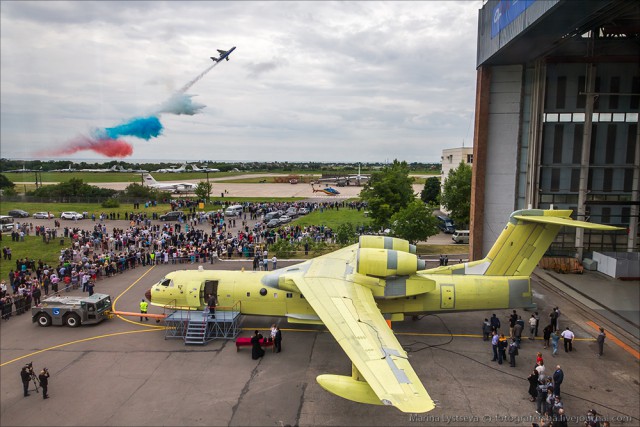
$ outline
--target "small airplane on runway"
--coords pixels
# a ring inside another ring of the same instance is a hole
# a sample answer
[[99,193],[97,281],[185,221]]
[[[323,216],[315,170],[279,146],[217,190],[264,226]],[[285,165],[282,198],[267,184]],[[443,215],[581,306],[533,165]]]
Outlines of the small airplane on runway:
[[234,47],[227,51],[218,49],[217,49],[219,56],[218,58],[212,57],[211,58],[214,62],[218,62],[224,60],[222,59],[226,59],[228,62],[229,60],[229,55],[230,55],[232,51],[236,49],[235,45]]
[[570,217],[572,210],[531,210],[514,211],[485,259],[427,269],[424,261],[415,255],[416,247],[405,240],[382,236],[361,236],[358,243],[301,263],[272,271],[182,270],[170,272],[144,294],[152,305],[202,311],[206,306],[208,293],[217,295],[220,307],[238,305],[242,315],[284,316],[291,323],[324,325],[334,337],[352,363],[351,376],[328,374],[319,375],[316,380],[326,390],[346,399],[362,403],[393,406],[403,412],[420,413],[431,411],[435,405],[412,366],[408,356],[386,321],[403,321],[405,316],[528,307],[533,308],[530,276],[562,227],[576,227],[594,230],[613,231],[621,228],[574,220]]

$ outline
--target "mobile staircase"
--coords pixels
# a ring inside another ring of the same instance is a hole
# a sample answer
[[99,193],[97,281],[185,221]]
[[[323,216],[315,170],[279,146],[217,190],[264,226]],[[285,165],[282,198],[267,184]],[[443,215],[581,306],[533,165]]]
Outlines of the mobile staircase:
[[165,311],[166,317],[164,318],[165,330],[165,339],[178,338],[183,339],[186,345],[203,345],[215,339],[235,339],[241,331],[240,324],[240,302],[238,301],[232,306],[220,306],[216,308],[215,317],[211,316],[208,308],[204,310],[193,310],[188,307],[165,306]]

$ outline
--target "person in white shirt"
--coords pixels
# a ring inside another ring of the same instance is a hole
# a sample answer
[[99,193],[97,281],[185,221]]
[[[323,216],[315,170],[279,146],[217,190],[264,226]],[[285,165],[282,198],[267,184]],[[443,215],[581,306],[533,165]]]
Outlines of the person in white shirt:
[[574,334],[569,328],[570,327],[566,327],[566,328],[562,333],[561,335],[563,339],[565,352],[571,352],[572,350],[572,341],[575,335]]
[[535,333],[537,322],[537,321],[534,314],[533,313],[528,321],[529,323],[530,331],[529,340],[534,340]]

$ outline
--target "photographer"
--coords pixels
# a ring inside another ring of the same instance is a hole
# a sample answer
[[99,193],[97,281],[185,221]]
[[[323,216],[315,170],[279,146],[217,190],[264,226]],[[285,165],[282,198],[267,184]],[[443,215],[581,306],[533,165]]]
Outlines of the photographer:
[[48,390],[48,380],[49,376],[50,376],[47,368],[43,368],[43,369],[38,377],[41,386],[43,391],[43,399],[48,399],[49,397],[47,392]]
[[25,365],[22,369],[20,373],[22,382],[23,383],[24,397],[26,397],[30,395],[28,392],[29,383],[31,379],[31,375],[29,365]]

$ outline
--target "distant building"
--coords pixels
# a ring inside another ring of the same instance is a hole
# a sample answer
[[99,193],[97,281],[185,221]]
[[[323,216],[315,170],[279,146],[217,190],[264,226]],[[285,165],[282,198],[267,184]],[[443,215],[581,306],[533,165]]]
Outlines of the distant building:
[[[440,183],[442,192],[445,180],[448,176],[450,171],[457,168],[461,162],[467,164],[473,164],[473,147],[461,147],[459,148],[445,149],[442,151],[441,162],[441,176]],[[448,213],[441,204],[440,209],[443,213]]]
[[563,228],[549,250],[555,254],[585,256],[592,251],[638,251],[638,226],[640,167],[640,133],[638,124],[640,99],[640,2],[615,0],[488,0],[479,12],[478,27],[477,74],[472,186],[470,255],[472,259],[482,258],[496,240],[509,214],[518,209],[573,209],[573,218],[623,227],[626,231],[608,232]]

